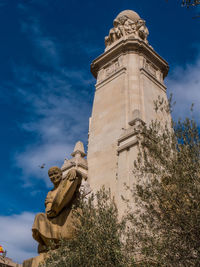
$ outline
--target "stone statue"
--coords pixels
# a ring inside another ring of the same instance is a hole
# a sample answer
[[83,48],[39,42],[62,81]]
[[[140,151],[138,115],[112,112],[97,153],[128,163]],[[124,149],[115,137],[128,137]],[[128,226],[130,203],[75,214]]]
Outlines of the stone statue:
[[145,22],[144,20],[140,19],[139,19],[137,23],[137,29],[139,37],[147,43],[148,43],[147,38],[149,34],[148,28],[146,27]]
[[80,172],[74,169],[69,170],[64,180],[62,177],[62,172],[60,168],[56,167],[49,168],[48,174],[50,179],[54,185],[54,188],[48,192],[45,202],[45,213],[40,213],[36,215],[32,229],[32,234],[34,239],[39,243],[38,249],[38,253],[45,252],[53,240],[56,244],[61,238],[66,239],[71,239],[74,235],[73,219],[72,208],[72,204],[76,204],[80,193],[79,191],[80,185],[81,187],[82,176]]
[[114,27],[109,31],[109,35],[105,37],[105,45],[106,47],[111,45],[116,41],[123,37],[126,37],[130,35],[135,38],[143,41],[146,43],[148,43],[147,39],[149,32],[145,24],[144,20],[140,18],[138,14],[130,10],[126,10],[122,12],[114,19],[113,24]]

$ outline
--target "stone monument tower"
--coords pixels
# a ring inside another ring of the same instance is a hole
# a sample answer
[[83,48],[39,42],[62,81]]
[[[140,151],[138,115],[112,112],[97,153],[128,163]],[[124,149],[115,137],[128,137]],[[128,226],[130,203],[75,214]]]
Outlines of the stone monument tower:
[[125,182],[128,185],[135,181],[132,173],[134,160],[137,156],[137,143],[135,131],[135,126],[139,123],[148,123],[153,119],[167,119],[158,116],[155,111],[153,101],[160,97],[166,99],[166,88],[164,84],[164,79],[168,72],[168,64],[163,58],[159,56],[149,44],[147,39],[149,32],[144,21],[136,12],[129,10],[122,11],[114,20],[113,26],[105,40],[105,49],[104,53],[94,60],[91,65],[91,71],[96,80],[96,89],[93,106],[92,115],[90,119],[88,150],[88,181],[91,187],[94,191],[98,189],[103,185],[110,189],[115,198],[117,204],[121,204],[120,200],[122,194],[128,194],[123,190]]
[[136,131],[138,124],[150,123],[151,120],[156,119],[165,121],[171,119],[168,117],[164,117],[155,112],[153,102],[159,97],[167,99],[164,79],[168,72],[168,65],[166,61],[159,56],[149,44],[147,39],[149,32],[144,21],[136,12],[129,10],[125,10],[114,19],[113,28],[109,31],[109,35],[105,37],[105,52],[92,62],[91,67],[91,72],[97,80],[94,100],[92,114],[89,125],[89,135],[87,161],[83,145],[80,141],[76,143],[71,159],[65,161],[61,169],[55,166],[49,169],[48,175],[53,184],[53,188],[47,195],[45,203],[45,213],[40,213],[36,215],[32,230],[33,236],[39,243],[38,250],[39,256],[24,261],[23,267],[37,267],[44,258],[48,245],[51,240],[58,241],[62,238],[69,239],[73,238],[73,218],[72,205],[73,201],[77,201],[80,195],[87,197],[90,193],[92,188],[93,192],[104,186],[110,188],[113,195],[118,206],[119,213],[122,214],[124,207],[121,199],[121,195],[127,196],[128,192],[124,188],[124,183],[131,186],[134,182],[133,169],[133,164],[138,154],[137,131]]

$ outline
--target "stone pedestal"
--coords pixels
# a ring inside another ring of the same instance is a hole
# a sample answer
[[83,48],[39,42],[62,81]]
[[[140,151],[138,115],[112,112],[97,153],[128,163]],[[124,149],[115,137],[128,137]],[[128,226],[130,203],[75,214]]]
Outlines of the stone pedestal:
[[47,256],[47,253],[42,253],[37,256],[33,258],[28,259],[23,262],[23,267],[38,267],[40,263],[41,263],[43,262],[45,257]]

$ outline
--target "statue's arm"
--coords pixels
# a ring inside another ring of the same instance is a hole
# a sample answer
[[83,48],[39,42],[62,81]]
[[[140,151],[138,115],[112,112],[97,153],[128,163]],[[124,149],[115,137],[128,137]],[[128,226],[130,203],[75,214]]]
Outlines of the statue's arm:
[[66,179],[61,182],[59,186],[59,189],[54,199],[49,212],[47,214],[48,217],[54,217],[58,215],[62,210],[63,208],[68,206],[72,200],[77,189],[80,186],[82,177],[81,174],[74,169],[72,171],[71,169],[67,175]]
[[55,211],[52,210],[52,203],[48,203],[45,210],[47,215],[47,217],[55,217],[57,214],[56,215]]
[[45,200],[45,212],[47,215],[47,217],[55,217],[56,215],[52,209],[52,201],[53,203],[51,195],[51,190],[47,195],[46,199]]
[[45,212],[48,213],[51,209],[52,203],[47,203],[46,205]]

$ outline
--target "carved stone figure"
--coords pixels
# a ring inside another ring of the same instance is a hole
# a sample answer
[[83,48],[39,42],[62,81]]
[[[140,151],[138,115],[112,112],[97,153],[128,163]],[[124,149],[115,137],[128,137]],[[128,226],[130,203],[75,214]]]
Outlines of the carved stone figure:
[[109,35],[105,37],[105,47],[109,46],[121,38],[129,35],[133,36],[135,38],[140,39],[147,43],[148,43],[147,39],[149,32],[145,24],[145,21],[141,19],[137,13],[130,10],[127,10],[122,12],[117,16],[113,22],[113,28],[109,31]]
[[79,189],[81,184],[82,178],[81,173],[74,169],[69,170],[64,180],[62,177],[62,172],[60,168],[56,167],[49,168],[48,174],[50,179],[54,185],[54,188],[48,192],[45,202],[45,213],[40,213],[36,215],[32,229],[32,234],[34,239],[39,243],[38,250],[39,253],[46,251],[47,247],[50,245],[50,241],[54,241],[56,243],[62,238],[67,239],[71,239],[74,235],[74,228],[73,226],[74,220],[72,212],[72,204],[76,204],[79,194]]
[[147,38],[149,34],[148,28],[146,27],[145,22],[145,21],[141,19],[139,20],[138,20],[137,24],[137,28],[139,37],[145,41],[147,43],[148,43]]
[[110,45],[121,37],[123,36],[123,28],[121,24],[120,26],[120,22],[118,20],[114,20],[114,24],[113,22],[114,28],[111,29],[109,33],[109,36],[105,37],[105,42],[106,46],[109,45]]

